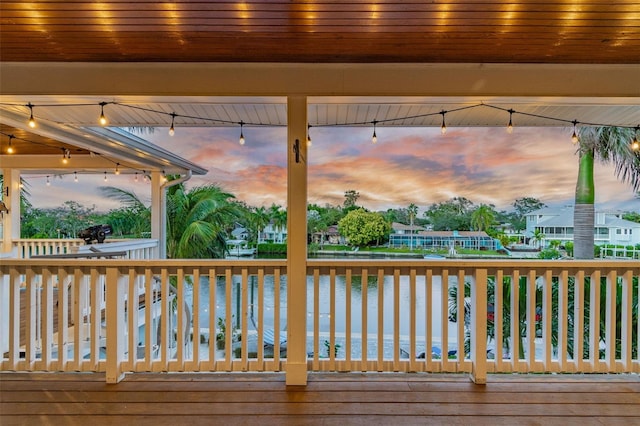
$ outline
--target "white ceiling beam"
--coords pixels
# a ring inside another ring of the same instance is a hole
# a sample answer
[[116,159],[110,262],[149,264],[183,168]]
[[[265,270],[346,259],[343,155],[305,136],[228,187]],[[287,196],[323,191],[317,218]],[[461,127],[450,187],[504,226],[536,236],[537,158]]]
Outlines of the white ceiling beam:
[[640,97],[640,64],[357,64],[216,63],[64,63],[13,62],[0,64],[0,86],[5,95],[149,96],[283,96],[300,94],[308,96],[468,96],[491,97],[584,97],[590,98],[617,97],[623,98]]

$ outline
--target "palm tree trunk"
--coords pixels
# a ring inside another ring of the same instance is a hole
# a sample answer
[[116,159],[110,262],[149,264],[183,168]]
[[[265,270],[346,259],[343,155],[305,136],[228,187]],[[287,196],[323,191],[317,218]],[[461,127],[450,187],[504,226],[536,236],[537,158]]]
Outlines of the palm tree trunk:
[[594,255],[594,224],[595,220],[594,205],[594,196],[595,190],[593,172],[594,174],[594,158],[593,151],[580,152],[579,167],[575,198],[574,221],[574,259],[593,259]]

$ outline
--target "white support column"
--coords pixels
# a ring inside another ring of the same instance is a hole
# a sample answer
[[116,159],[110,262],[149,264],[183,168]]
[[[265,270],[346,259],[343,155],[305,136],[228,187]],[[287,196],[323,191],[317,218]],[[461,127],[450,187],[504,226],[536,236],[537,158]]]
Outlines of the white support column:
[[1,189],[3,192],[2,199],[9,212],[2,212],[2,252],[11,252],[13,248],[13,241],[20,238],[20,170],[16,169],[11,169],[5,168],[3,171],[3,177],[4,181]]
[[166,259],[166,208],[165,191],[163,187],[163,177],[161,173],[156,171],[151,173],[151,196],[152,200],[151,209],[151,237],[158,240],[157,257],[161,259]]
[[287,217],[287,327],[288,332],[286,374],[286,385],[307,385],[306,322],[307,315],[306,308],[307,304],[306,283],[307,248],[307,222],[306,218],[307,202],[307,148],[306,143],[307,121],[307,96],[289,96],[287,104],[288,134],[287,139],[288,164]]

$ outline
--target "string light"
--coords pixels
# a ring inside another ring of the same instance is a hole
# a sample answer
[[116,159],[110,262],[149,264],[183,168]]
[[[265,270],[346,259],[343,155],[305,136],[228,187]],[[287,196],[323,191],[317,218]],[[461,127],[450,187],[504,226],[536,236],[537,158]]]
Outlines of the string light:
[[67,164],[68,162],[67,154],[67,150],[65,148],[61,148],[63,154],[62,155],[62,162],[63,164]]
[[244,145],[245,143],[245,139],[243,134],[243,130],[244,122],[242,121],[238,124],[240,124],[241,131],[240,134],[239,143],[240,145]]
[[106,102],[102,102],[99,104],[101,107],[101,113],[99,119],[100,124],[103,126],[105,126],[108,122],[104,114],[104,106],[108,103]]
[[577,119],[572,122],[573,124],[573,133],[571,139],[574,145],[578,143],[579,141],[579,139],[577,133],[576,127],[578,123]]
[[29,122],[28,120],[29,127],[34,128],[36,127],[36,123],[33,114],[33,108],[34,106],[29,102],[27,105],[28,108],[29,106],[30,113]]
[[50,178],[48,174],[46,177],[46,185],[49,186],[51,185]]
[[441,134],[443,135],[446,133],[447,129],[445,122],[445,114],[448,112],[443,110],[439,113],[442,115]]
[[312,144],[312,142],[310,134],[310,128],[313,126],[309,125],[308,125],[307,142],[307,147],[310,147]]
[[162,172],[162,176],[161,181],[162,179],[162,184],[166,183],[167,182],[167,178],[164,169]]
[[105,170],[104,175],[104,182],[108,182],[107,172]]
[[377,120],[374,119],[372,122],[373,126],[373,133],[372,138],[371,140],[373,144],[376,144],[377,142],[376,128]]
[[515,111],[512,109],[510,109],[508,110],[509,114],[509,121],[507,127],[507,133],[511,134],[513,131],[512,116]]
[[138,182],[138,172],[135,172],[135,174],[134,181],[137,182]]
[[169,134],[170,136],[174,136],[175,132],[174,126],[175,116],[176,118],[176,113],[175,112],[171,113],[171,115],[172,119],[171,120],[171,125],[169,129]]
[[631,144],[631,149],[634,151],[639,151],[640,149],[640,143],[638,140],[638,131],[640,130],[640,126],[638,126],[635,128],[634,137]]
[[74,170],[74,182],[77,183],[78,181],[77,171],[76,173]]
[[12,139],[16,136],[12,135],[8,135],[9,139],[7,150],[8,155],[9,154],[13,154],[15,151],[12,145]]
[[[549,120],[552,120],[564,123],[572,123],[572,121],[556,117],[542,115],[524,112],[483,103],[468,105],[442,112],[421,114],[412,116],[392,118],[380,121],[389,122],[401,120],[421,118],[439,114],[443,115],[443,127],[446,132],[445,114],[469,109],[473,109],[481,107],[492,108],[510,113],[510,122],[513,113]],[[225,124],[240,124],[242,128],[243,124],[259,126],[269,125],[261,122],[255,122],[249,123],[242,121],[240,123],[232,121],[200,116],[184,115],[178,114],[174,112],[170,113],[161,110],[123,103],[115,102],[106,102],[105,101],[97,103],[101,108],[101,118],[107,119],[104,115],[104,105],[111,105],[164,115],[171,116],[175,127],[175,117],[182,117],[195,120]],[[30,102],[24,106],[28,107],[30,111],[30,126],[35,127],[36,123],[33,117],[33,108],[37,106],[55,107],[74,106],[88,106],[96,104],[67,104],[45,105],[35,105]],[[634,128],[629,126],[601,123],[596,123],[578,122],[586,126],[603,127],[611,127]],[[363,125],[371,122],[350,122],[331,125],[323,125],[319,124],[319,126],[344,126]]]
[[143,182],[146,182],[144,183],[148,182],[148,179],[147,174],[145,170],[143,170]]

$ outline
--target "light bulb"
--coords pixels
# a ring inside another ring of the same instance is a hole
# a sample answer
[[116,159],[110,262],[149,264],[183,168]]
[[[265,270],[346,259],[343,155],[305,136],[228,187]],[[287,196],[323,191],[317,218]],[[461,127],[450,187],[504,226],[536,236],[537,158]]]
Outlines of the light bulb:
[[9,141],[7,149],[7,153],[9,154],[13,154],[15,151],[12,145],[12,140],[14,137],[13,135],[9,135]]
[[134,181],[137,182],[138,182],[138,174],[136,171],[135,174]]
[[105,170],[104,175],[104,182],[108,182],[107,173]]
[[372,138],[371,140],[373,144],[376,144],[377,142],[377,137],[376,130],[377,120],[373,120],[372,125],[373,123],[373,131]]
[[243,128],[244,122],[242,121],[240,121],[240,130],[241,130],[240,134],[239,143],[240,145],[244,145],[245,143],[245,139],[243,133]]
[[513,132],[512,115],[514,111],[513,110],[509,110],[509,121],[507,127],[507,133],[511,134]]
[[77,184],[78,180],[77,172],[74,172],[74,182],[76,182]]
[[441,134],[443,135],[446,133],[447,129],[445,122],[445,116],[446,112],[444,111],[443,111],[439,114],[442,114]]
[[632,142],[631,147],[633,151],[637,151],[640,150],[640,142],[638,141],[636,137],[634,137],[634,139]]
[[307,139],[307,147],[313,146],[312,145],[312,141],[310,136],[308,136]]
[[50,184],[50,179],[48,175],[46,178],[46,185],[49,186],[50,186],[51,182]]
[[574,145],[578,143],[579,142],[579,138],[578,138],[576,129],[577,123],[577,122],[575,119],[573,122],[574,129],[573,127],[573,133],[571,138],[572,142]]
[[28,124],[31,128],[35,128],[36,127],[36,123],[34,118],[33,115],[33,105],[30,103],[29,102],[27,106],[28,106],[30,110],[30,115]]
[[172,116],[171,125],[169,129],[169,134],[170,136],[174,136],[175,132],[174,125],[174,120],[176,115],[177,114],[173,113],[170,115]]
[[106,105],[106,102],[102,102],[100,103],[101,109],[101,113],[99,119],[100,124],[103,126],[105,126],[108,122],[104,114],[104,105]]

